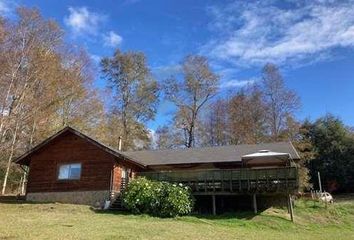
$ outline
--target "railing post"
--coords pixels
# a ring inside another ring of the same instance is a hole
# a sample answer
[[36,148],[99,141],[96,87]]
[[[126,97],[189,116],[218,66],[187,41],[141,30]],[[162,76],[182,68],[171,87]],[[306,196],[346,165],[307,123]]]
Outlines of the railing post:
[[239,170],[238,178],[239,186],[239,191],[241,194],[242,190],[242,182],[241,177],[243,174],[244,170],[240,169],[242,170]]
[[246,171],[247,173],[247,177],[248,187],[248,191],[250,191],[250,172],[252,172],[248,170]]
[[215,192],[215,171],[213,171],[212,174],[212,180],[213,188],[213,192]]
[[224,192],[224,170],[223,170],[219,173],[221,173],[221,191]]
[[288,181],[289,172],[289,168],[287,168],[286,175],[286,189],[289,190]]

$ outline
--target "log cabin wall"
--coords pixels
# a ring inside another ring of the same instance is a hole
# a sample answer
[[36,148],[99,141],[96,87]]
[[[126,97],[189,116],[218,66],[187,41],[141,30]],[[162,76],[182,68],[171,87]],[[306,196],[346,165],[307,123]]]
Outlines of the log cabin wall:
[[123,189],[121,189],[122,185],[122,172],[123,168],[127,169],[128,171],[128,176],[129,180],[133,179],[138,171],[140,171],[142,170],[133,165],[125,162],[124,163],[118,160],[114,166],[113,171],[113,176],[112,191],[115,192],[119,192]]
[[[67,132],[54,140],[31,157],[29,176],[28,177],[27,193],[44,192],[58,192],[81,191],[97,191],[102,190],[109,191],[111,184],[111,174],[116,158],[88,141],[75,135],[74,133]],[[58,180],[58,171],[61,164],[81,163],[81,176],[79,180]]]

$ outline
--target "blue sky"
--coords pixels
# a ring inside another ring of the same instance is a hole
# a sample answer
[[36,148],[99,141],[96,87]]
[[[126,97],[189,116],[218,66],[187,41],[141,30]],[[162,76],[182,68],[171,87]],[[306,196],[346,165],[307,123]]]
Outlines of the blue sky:
[[[354,0],[335,1],[331,0],[297,1],[293,0],[281,1],[270,0],[256,1],[168,0],[74,1],[38,1],[28,0],[8,1],[0,0],[0,13],[10,16],[17,5],[22,5],[39,8],[44,16],[55,19],[65,29],[67,40],[85,47],[94,61],[103,56],[110,56],[117,47],[123,50],[141,50],[147,55],[150,67],[157,79],[162,79],[176,72],[181,59],[188,54],[201,54],[208,57],[213,68],[221,77],[221,93],[229,90],[236,89],[250,82],[258,81],[262,66],[268,62],[276,63],[281,69],[287,85],[300,95],[302,102],[302,109],[296,114],[300,119],[309,118],[314,119],[327,113],[332,113],[340,117],[347,124],[354,127]],[[156,119],[148,124],[153,129],[170,119],[172,109],[169,103],[162,101]],[[96,86],[103,87],[105,82],[97,77]]]

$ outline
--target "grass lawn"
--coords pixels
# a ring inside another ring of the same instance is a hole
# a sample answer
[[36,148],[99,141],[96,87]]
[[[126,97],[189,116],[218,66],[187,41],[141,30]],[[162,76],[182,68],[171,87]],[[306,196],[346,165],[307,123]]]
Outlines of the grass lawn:
[[333,205],[327,208],[319,203],[301,200],[296,202],[295,210],[295,224],[291,223],[285,209],[271,208],[255,216],[251,213],[245,212],[214,217],[210,216],[196,216],[180,217],[172,219],[163,219],[146,216],[139,216],[120,213],[106,212],[96,212],[85,206],[62,204],[32,204],[26,203],[22,204],[0,203],[0,239],[186,239],[190,240],[199,239],[213,239],[217,240],[226,239],[284,239],[288,240],[295,239],[329,239],[333,240],[348,239],[354,239],[354,196],[340,199]]

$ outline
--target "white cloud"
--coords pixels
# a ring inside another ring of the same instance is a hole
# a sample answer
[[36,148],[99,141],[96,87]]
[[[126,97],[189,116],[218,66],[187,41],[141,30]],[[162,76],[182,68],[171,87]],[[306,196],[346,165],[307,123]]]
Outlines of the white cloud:
[[182,69],[181,65],[177,64],[173,64],[169,65],[166,65],[153,68],[152,71],[155,77],[160,80],[164,80],[167,78],[180,74]]
[[99,25],[101,23],[106,19],[106,16],[95,12],[90,11],[87,7],[70,7],[68,8],[69,12],[69,16],[64,17],[64,23],[69,27],[70,27],[74,34],[81,35],[81,34],[85,34],[96,35],[98,31]]
[[149,133],[148,134],[151,141],[151,144],[153,148],[156,148],[157,143],[158,139],[158,137],[155,130],[150,128],[148,130]]
[[16,7],[17,5],[18,4],[14,1],[4,0],[0,0],[0,14],[3,15],[8,16],[6,15],[11,15]]
[[223,7],[209,7],[208,12],[212,15],[213,20],[209,27],[214,32],[216,37],[203,47],[203,52],[217,59],[222,60],[240,65],[259,65],[269,62],[280,64],[311,62],[318,60],[323,60],[325,56],[329,57],[332,49],[339,48],[354,48],[354,0],[338,1],[294,1],[288,0],[285,4],[287,7],[274,0],[252,2],[246,1],[238,1]]
[[249,79],[247,80],[231,80],[224,82],[220,84],[220,88],[225,88],[238,87],[242,87],[254,84],[256,80],[257,79]]
[[118,46],[122,43],[123,39],[122,37],[113,31],[110,31],[109,33],[103,36],[104,41],[104,45],[110,47],[116,47]]
[[94,54],[90,54],[90,58],[96,63],[99,63],[100,62],[102,57],[98,55]]

